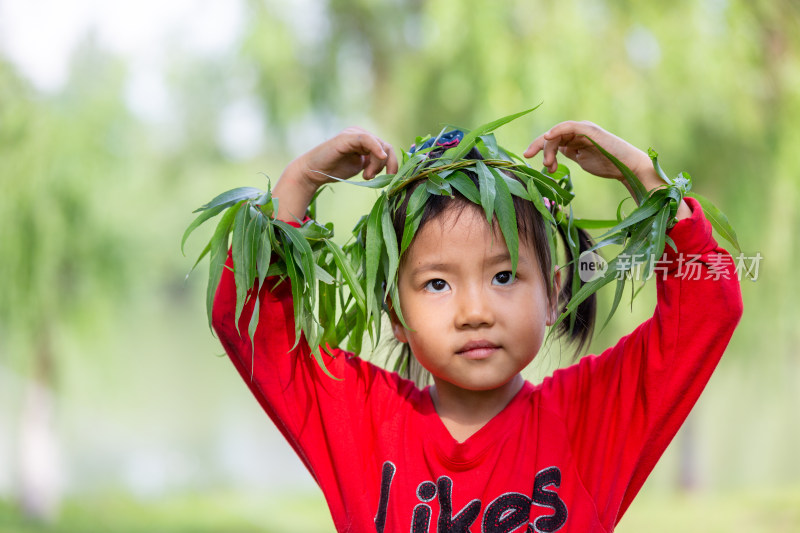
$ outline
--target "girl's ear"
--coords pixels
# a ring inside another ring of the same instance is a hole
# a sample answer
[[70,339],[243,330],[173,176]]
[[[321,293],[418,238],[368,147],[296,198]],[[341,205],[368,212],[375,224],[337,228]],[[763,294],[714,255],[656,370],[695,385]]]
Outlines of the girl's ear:
[[394,309],[393,303],[390,297],[387,297],[387,304],[389,312],[389,317],[391,322],[393,334],[397,341],[402,343],[406,343],[408,342],[405,329],[401,323]]
[[547,326],[552,326],[557,320],[559,316],[559,296],[561,288],[561,272],[560,268],[556,268],[553,279],[553,291],[554,297],[550,303],[549,301],[549,306],[546,323]]

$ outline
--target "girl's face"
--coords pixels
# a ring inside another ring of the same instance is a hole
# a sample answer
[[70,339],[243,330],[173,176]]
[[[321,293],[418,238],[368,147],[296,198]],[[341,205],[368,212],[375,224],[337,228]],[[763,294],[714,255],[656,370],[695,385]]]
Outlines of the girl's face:
[[398,284],[401,310],[409,328],[404,328],[395,317],[392,321],[395,337],[402,342],[408,342],[414,355],[433,376],[435,382],[443,380],[459,388],[474,391],[487,391],[504,387],[533,360],[543,341],[546,325],[551,325],[556,317],[554,309],[548,304],[545,287],[536,255],[527,239],[521,239],[516,277],[512,279],[510,257],[501,232],[491,228],[480,210],[469,207],[459,213],[452,208],[424,225],[407,251],[400,268]]

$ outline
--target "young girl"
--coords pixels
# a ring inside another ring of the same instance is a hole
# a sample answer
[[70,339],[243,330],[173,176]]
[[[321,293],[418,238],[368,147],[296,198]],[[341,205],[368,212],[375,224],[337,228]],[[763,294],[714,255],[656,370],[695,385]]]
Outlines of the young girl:
[[[386,301],[392,310],[401,309],[405,325],[391,312],[393,334],[432,376],[433,384],[421,390],[412,382],[335,348],[324,362],[337,381],[323,374],[303,338],[295,346],[292,295],[288,282],[262,284],[260,317],[252,345],[247,330],[254,304],[252,298],[235,324],[236,292],[233,273],[225,268],[214,305],[213,324],[225,349],[255,396],[317,481],[325,495],[338,532],[611,532],[698,398],[722,354],[742,313],[741,296],[732,264],[715,256],[728,253],[718,246],[698,204],[691,198],[680,204],[676,225],[667,231],[678,252],[668,246],[657,283],[658,302],[653,317],[599,356],[588,356],[534,386],[519,374],[538,353],[546,332],[562,311],[568,281],[550,277],[551,260],[540,213],[516,198],[520,246],[515,276],[502,234],[473,203],[458,195],[453,199],[439,197],[427,207],[416,236],[399,262],[399,301]],[[351,127],[296,159],[287,167],[272,193],[280,200],[277,218],[289,222],[303,218],[314,193],[333,176],[344,180],[360,172],[369,180],[385,169],[394,174],[398,166],[392,146],[366,131]],[[594,175],[621,180],[622,176],[586,135],[631,168],[648,190],[662,185],[646,153],[588,122],[563,122],[533,141],[524,155],[530,158],[542,151],[544,165],[554,172],[558,151]],[[699,275],[681,275],[682,260],[690,255],[699,257]],[[707,276],[708,264],[729,265],[726,275]]]

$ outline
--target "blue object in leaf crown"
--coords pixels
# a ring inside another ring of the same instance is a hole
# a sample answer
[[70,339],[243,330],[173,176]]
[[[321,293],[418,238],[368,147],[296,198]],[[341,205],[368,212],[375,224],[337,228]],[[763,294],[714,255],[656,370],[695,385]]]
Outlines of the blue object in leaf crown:
[[416,147],[416,145],[412,145],[408,154],[412,154],[419,150],[430,148],[435,145],[447,149],[458,145],[464,137],[464,132],[458,129],[454,129],[443,134],[435,138],[431,138],[424,142],[420,147]]

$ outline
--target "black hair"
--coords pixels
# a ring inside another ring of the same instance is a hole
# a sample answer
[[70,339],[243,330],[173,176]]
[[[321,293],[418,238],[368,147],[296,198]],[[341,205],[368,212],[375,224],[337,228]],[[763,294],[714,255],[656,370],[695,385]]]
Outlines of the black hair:
[[[518,231],[520,240],[526,239],[533,246],[546,287],[548,302],[557,306],[559,314],[563,312],[572,296],[574,269],[570,267],[566,268],[567,273],[557,295],[551,275],[556,258],[552,257],[548,239],[548,224],[530,201],[513,195]],[[594,293],[577,307],[575,323],[571,325],[569,318],[561,321],[555,334],[559,338],[564,337],[570,343],[575,343],[575,358],[591,340],[596,316],[596,297]],[[481,208],[453,189],[453,198],[431,194],[426,203],[417,233],[429,222],[443,215],[445,211],[456,209],[459,213],[466,208]],[[414,380],[421,387],[429,378],[426,371],[413,355],[407,344],[400,344],[400,354],[395,356],[397,349],[391,350],[387,357],[395,360],[394,367],[403,377]],[[397,241],[401,243],[406,219],[406,207],[415,188],[424,184],[424,180],[420,180],[405,189],[403,199],[392,214],[393,225]],[[593,245],[591,237],[585,230],[577,229],[579,252],[587,250]],[[579,258],[573,257],[569,246],[564,245],[567,266]],[[479,151],[473,148],[464,159],[484,159]],[[463,170],[476,186],[480,188],[478,176],[470,170]],[[557,227],[563,245],[567,239],[566,230],[560,223]],[[444,150],[434,150],[428,155],[432,159],[439,157]]]

